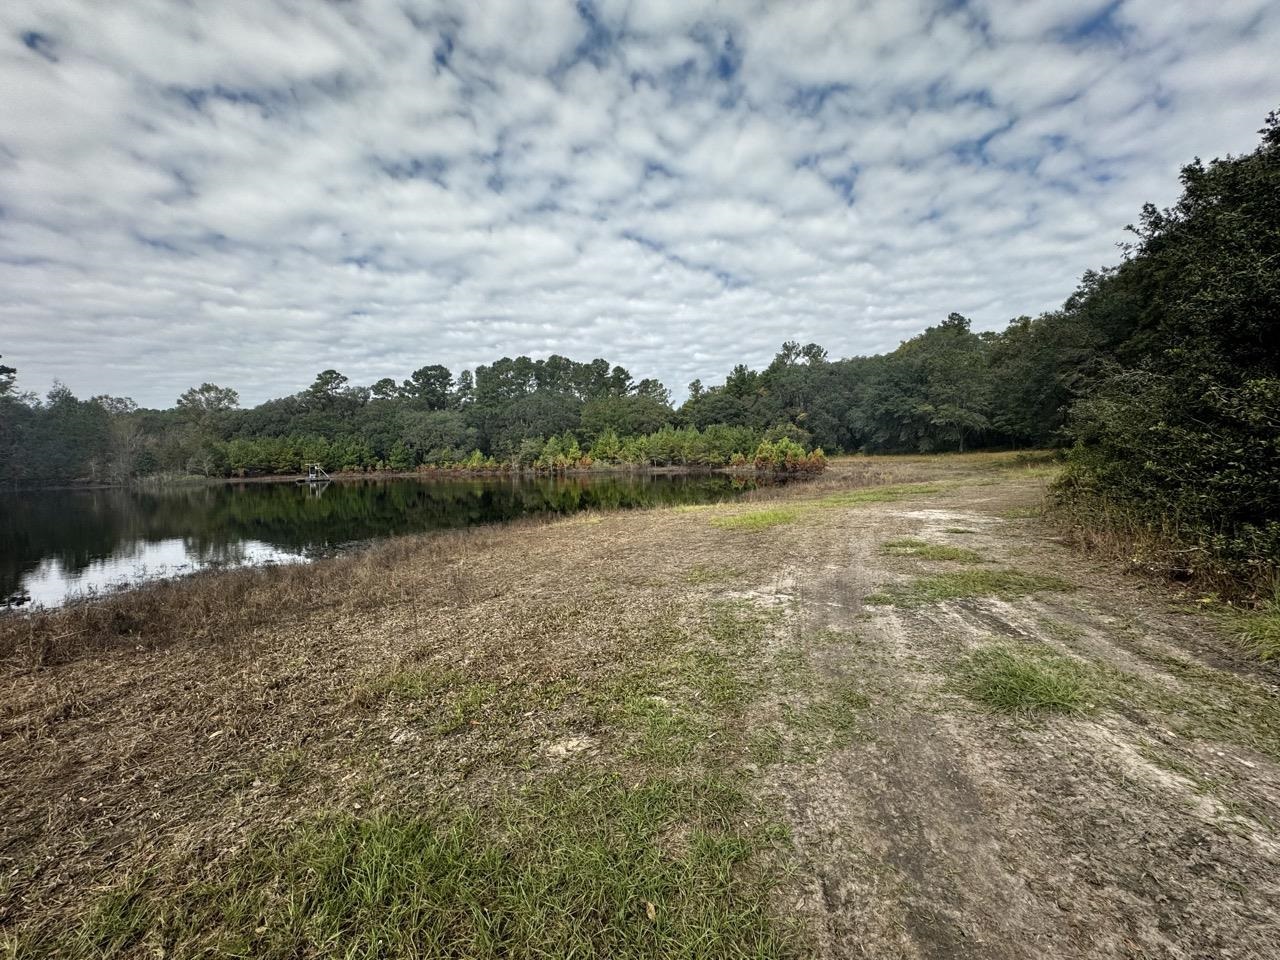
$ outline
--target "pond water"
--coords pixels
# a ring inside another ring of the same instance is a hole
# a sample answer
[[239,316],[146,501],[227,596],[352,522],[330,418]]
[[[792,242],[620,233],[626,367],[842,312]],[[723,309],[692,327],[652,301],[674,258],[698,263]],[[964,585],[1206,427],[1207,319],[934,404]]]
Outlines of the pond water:
[[399,534],[506,521],[525,515],[707,502],[732,498],[754,484],[742,478],[714,475],[620,475],[559,478],[343,481],[323,484],[253,483],[150,489],[66,490],[0,493],[0,607],[57,606],[75,597],[209,568],[307,560],[349,545]]

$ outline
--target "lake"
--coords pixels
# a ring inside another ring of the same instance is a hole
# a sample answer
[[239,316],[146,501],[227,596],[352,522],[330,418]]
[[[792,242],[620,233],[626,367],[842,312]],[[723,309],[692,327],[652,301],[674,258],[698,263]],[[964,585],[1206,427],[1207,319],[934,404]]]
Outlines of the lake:
[[350,480],[314,485],[287,483],[239,483],[145,489],[62,490],[0,493],[0,607],[59,606],[71,598],[209,568],[307,560],[355,544],[395,535],[507,521],[528,515],[710,502],[732,498],[755,484],[748,479],[723,475],[626,475],[448,480]]

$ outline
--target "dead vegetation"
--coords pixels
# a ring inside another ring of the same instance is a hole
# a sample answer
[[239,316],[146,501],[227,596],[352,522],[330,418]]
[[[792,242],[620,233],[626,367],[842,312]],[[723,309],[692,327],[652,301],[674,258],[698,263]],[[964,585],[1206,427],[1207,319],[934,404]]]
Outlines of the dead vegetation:
[[[745,503],[572,518],[402,539],[314,565],[200,576],[0,625],[0,956],[389,956],[1257,956],[1276,931],[1280,718],[1272,675],[1205,615],[1178,612],[1168,598],[1071,553],[1026,514],[1041,501],[1044,464],[980,455],[841,461],[814,483],[755,491]],[[786,523],[716,522],[787,513]]]

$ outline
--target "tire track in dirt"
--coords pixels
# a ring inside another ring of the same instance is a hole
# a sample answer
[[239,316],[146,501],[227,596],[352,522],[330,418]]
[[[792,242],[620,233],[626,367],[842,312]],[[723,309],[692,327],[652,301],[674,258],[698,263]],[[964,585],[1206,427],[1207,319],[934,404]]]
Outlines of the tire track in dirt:
[[[1274,829],[1280,822],[1280,776],[1274,755],[1227,742],[1237,737],[1189,735],[1162,701],[1121,703],[1078,716],[1030,723],[978,710],[948,685],[964,655],[995,637],[1014,644],[1047,644],[1086,664],[1183,697],[1199,694],[1159,660],[1174,651],[1204,671],[1204,653],[1222,647],[1205,625],[1167,624],[1158,610],[1135,611],[1127,589],[1107,590],[1105,578],[1087,579],[1088,558],[1073,556],[1032,524],[1003,520],[995,514],[1038,497],[1034,484],[949,490],[945,503],[868,505],[832,518],[840,527],[844,556],[822,569],[796,570],[797,636],[838,635],[848,642],[804,645],[812,666],[831,682],[857,676],[870,697],[870,737],[811,764],[777,767],[771,786],[782,800],[802,862],[794,906],[817,919],[818,952],[827,957],[1082,957],[1269,958],[1280,941],[1280,849]],[[1080,591],[1007,600],[973,598],[915,608],[862,607],[865,596],[926,569],[882,554],[880,543],[903,535],[979,549],[990,560],[1083,580]],[[1205,790],[1223,766],[1232,767],[1234,801]],[[1267,680],[1247,677],[1248,697],[1267,697]],[[1126,626],[1136,613],[1144,618],[1140,639]]]

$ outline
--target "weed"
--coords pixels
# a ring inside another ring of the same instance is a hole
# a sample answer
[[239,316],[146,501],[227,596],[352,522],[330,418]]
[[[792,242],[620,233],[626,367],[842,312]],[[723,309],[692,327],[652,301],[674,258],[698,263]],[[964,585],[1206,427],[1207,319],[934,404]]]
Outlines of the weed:
[[697,586],[735,580],[744,574],[741,569],[732,567],[699,565],[689,570],[686,576],[686,580],[690,585]]
[[770,508],[756,511],[713,518],[710,522],[715,526],[725,529],[737,530],[758,531],[794,522],[799,517],[799,512],[793,509]]
[[1071,660],[1046,652],[1033,653],[1004,646],[990,646],[972,653],[962,670],[959,688],[972,699],[993,709],[1010,714],[1079,713],[1089,705],[1091,689],[1088,674]]
[[765,728],[755,730],[749,737],[747,743],[747,755],[751,762],[761,768],[781,762],[784,756],[784,742],[781,734],[775,730]]
[[1044,617],[1039,622],[1040,628],[1046,636],[1062,641],[1071,641],[1081,639],[1084,635],[1084,630],[1078,626],[1050,617]]
[[882,546],[882,552],[896,556],[905,556],[936,561],[950,561],[964,563],[983,563],[981,555],[972,550],[941,544],[936,544],[913,538],[901,538],[885,542]]
[[1235,633],[1244,646],[1260,660],[1267,661],[1280,658],[1280,603],[1272,602],[1256,610],[1240,613],[1234,618]]
[[815,504],[820,507],[844,507],[875,503],[894,502],[916,496],[938,492],[945,488],[941,483],[915,483],[872,487],[841,492],[820,499]]
[[920,578],[905,587],[896,587],[864,598],[864,603],[914,607],[947,600],[985,596],[994,596],[1004,599],[1011,599],[1042,591],[1068,591],[1074,589],[1074,584],[1056,577],[1027,573],[1012,569],[951,572],[936,574]]
[[950,534],[976,534],[980,532],[974,529],[962,527],[949,527],[944,528],[944,532]]
[[1043,506],[1034,506],[1014,507],[1001,512],[999,516],[1004,519],[1012,520],[1023,519],[1035,519],[1044,516],[1044,511]]
[[554,956],[781,956],[787,949],[787,935],[769,920],[767,851],[780,840],[734,783],[712,777],[689,781],[661,780],[630,788],[614,776],[557,780],[499,800],[490,810],[443,806],[423,816],[384,813],[365,819],[336,815],[313,819],[288,830],[259,833],[239,854],[205,872],[195,883],[166,885],[130,880],[101,898],[71,937],[47,946],[68,957],[111,955],[145,942],[164,955],[252,956],[267,959],[303,956],[454,957]]

